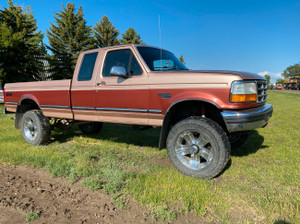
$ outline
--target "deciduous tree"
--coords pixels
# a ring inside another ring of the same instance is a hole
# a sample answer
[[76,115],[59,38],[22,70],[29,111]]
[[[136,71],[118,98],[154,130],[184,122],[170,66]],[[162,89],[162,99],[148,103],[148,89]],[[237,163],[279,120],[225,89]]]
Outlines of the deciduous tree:
[[71,3],[67,3],[66,7],[62,6],[63,10],[58,12],[54,12],[55,24],[51,23],[51,27],[47,31],[47,37],[48,37],[50,46],[47,47],[51,51],[51,55],[48,56],[49,64],[49,71],[53,79],[64,79],[71,78],[75,67],[76,61],[81,51],[90,49],[95,48],[95,41],[91,34],[92,34],[91,27],[86,25],[86,22],[81,5],[76,13],[75,5]]
[[276,84],[276,85],[279,84],[283,84],[284,83],[284,79],[277,79]]
[[271,89],[271,85],[270,81],[271,79],[270,75],[267,75],[267,73],[264,77],[267,83],[267,88],[270,89]]
[[300,63],[296,63],[296,64],[290,66],[286,68],[282,74],[283,77],[287,78],[289,77],[300,76]]
[[182,53],[179,58],[180,62],[184,64],[185,65],[186,64],[184,60]]

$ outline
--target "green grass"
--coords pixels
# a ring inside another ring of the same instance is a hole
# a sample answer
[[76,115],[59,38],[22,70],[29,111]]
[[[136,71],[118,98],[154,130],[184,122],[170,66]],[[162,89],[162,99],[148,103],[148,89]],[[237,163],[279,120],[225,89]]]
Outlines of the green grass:
[[39,218],[40,217],[39,212],[29,212],[28,214],[27,212],[26,219],[26,223],[30,223],[30,222],[35,220]]
[[120,194],[116,194],[116,196],[115,194],[111,200],[111,204],[112,204],[119,207],[119,208],[123,209],[128,210],[130,209],[128,205],[128,197],[127,199],[126,195]]
[[62,176],[68,178],[71,183],[79,182],[92,190],[99,190],[112,196],[112,203],[124,209],[127,205],[127,199],[131,197],[149,209],[148,215],[155,221],[174,220],[181,213],[194,214],[208,221],[219,223],[284,223],[300,223],[300,164],[300,94],[270,91],[268,102],[274,106],[274,114],[269,123],[274,125],[261,129],[255,130],[247,146],[240,150],[232,152],[231,160],[223,174],[212,180],[205,180],[192,178],[181,175],[171,166],[166,165],[167,155],[166,150],[158,151],[157,146],[159,135],[159,129],[140,131],[133,130],[131,126],[106,124],[99,135],[82,135],[76,127],[66,131],[55,130],[52,134],[53,140],[48,146],[33,146],[24,142],[19,130],[14,129],[14,121],[10,119],[13,115],[0,115],[0,162],[8,164],[24,164],[47,169],[54,176]]

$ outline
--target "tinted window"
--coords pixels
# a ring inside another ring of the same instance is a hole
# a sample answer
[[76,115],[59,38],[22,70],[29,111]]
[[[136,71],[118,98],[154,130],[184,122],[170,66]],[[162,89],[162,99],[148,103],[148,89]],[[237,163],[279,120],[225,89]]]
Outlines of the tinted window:
[[111,51],[107,53],[104,65],[103,74],[104,77],[108,77],[111,76],[110,73],[112,67],[115,66],[120,66],[124,67],[128,74],[134,75],[138,75],[142,74],[142,71],[136,59],[130,49],[124,49],[126,50],[121,50]]
[[144,60],[148,66],[150,70],[155,71],[176,70],[187,70],[187,68],[180,62],[178,58],[174,57],[176,56],[170,52],[161,49],[148,47],[137,47],[138,50]]
[[132,53],[132,56],[130,70],[130,74],[133,75],[138,75],[142,74],[142,70],[136,59]]
[[93,53],[85,54],[81,65],[78,77],[78,81],[86,81],[91,80],[93,73],[95,63],[98,53],[97,52]]

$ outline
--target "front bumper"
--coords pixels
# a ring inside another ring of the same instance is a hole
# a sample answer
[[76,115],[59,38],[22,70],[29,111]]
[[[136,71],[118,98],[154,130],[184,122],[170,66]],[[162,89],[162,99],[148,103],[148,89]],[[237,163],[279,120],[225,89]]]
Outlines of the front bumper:
[[260,107],[243,110],[223,110],[221,113],[225,122],[227,128],[230,133],[232,132],[245,131],[263,127],[267,125],[268,121],[272,115],[273,111],[273,107],[269,104],[266,104]]

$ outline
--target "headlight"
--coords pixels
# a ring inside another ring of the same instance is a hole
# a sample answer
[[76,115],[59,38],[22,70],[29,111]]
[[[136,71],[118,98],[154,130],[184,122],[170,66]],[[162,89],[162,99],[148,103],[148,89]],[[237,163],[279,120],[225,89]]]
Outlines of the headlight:
[[232,83],[231,90],[231,102],[256,102],[257,100],[257,86],[256,82],[246,81],[235,81]]

